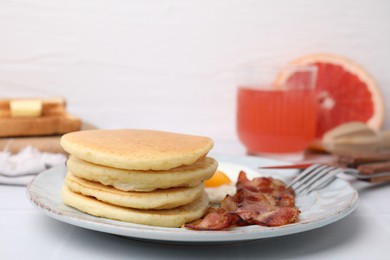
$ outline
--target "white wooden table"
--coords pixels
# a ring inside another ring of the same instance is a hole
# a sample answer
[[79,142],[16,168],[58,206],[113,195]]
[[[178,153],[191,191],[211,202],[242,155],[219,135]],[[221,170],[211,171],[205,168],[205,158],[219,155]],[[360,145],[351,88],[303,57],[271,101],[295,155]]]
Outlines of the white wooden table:
[[[321,228],[293,235],[249,242],[223,245],[177,245],[140,241],[76,227],[50,218],[31,205],[26,196],[26,187],[0,185],[0,259],[169,259],[295,259],[389,259],[388,251],[390,238],[390,183],[374,186],[357,180],[353,184],[359,192],[360,200],[358,207],[352,214],[337,222]],[[228,152],[243,156],[243,151],[238,144],[231,142],[220,143],[216,141],[215,152]]]

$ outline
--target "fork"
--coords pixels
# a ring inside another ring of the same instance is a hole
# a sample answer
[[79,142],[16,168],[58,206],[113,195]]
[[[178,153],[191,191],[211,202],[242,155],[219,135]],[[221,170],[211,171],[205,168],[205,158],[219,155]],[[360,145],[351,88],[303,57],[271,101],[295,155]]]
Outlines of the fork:
[[338,174],[343,173],[347,174],[360,179],[386,178],[390,177],[390,172],[385,172],[370,174],[361,174],[358,169],[350,168],[343,168],[329,165],[319,164],[313,164],[297,175],[287,186],[287,188],[293,188],[296,195],[300,194],[305,191],[308,193],[312,192],[314,190],[320,189],[331,183],[332,181],[336,179]]

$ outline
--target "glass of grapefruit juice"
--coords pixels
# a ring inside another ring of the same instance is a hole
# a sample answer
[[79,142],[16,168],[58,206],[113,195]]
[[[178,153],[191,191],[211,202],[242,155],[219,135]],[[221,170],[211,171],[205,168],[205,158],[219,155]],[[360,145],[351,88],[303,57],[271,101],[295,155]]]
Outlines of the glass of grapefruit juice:
[[[239,86],[237,96],[237,130],[240,141],[243,143],[247,150],[248,154],[301,154],[315,138],[317,115],[317,101],[315,91],[316,68],[311,66],[299,67],[289,66],[282,71],[280,75],[290,74],[288,82],[279,81],[279,83],[265,86],[249,80]],[[295,73],[292,78],[290,73]]]

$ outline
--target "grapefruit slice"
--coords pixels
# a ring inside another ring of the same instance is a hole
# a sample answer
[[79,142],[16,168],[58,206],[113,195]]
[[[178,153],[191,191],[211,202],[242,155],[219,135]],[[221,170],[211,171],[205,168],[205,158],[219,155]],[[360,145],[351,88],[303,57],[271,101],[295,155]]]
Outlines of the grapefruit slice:
[[[343,123],[354,121],[364,122],[370,127],[378,131],[383,125],[385,111],[383,95],[379,87],[371,75],[362,67],[349,59],[331,54],[319,53],[303,56],[291,62],[292,65],[315,65],[318,70],[316,84],[316,88],[319,104],[319,111],[316,137],[321,138],[325,132]],[[294,80],[294,74],[282,73],[276,77],[275,85],[280,86]]]

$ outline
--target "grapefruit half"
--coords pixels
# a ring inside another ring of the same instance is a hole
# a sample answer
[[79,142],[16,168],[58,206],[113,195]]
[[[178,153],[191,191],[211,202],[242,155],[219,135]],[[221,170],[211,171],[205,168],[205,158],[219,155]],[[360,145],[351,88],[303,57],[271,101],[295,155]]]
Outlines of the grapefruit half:
[[[331,54],[322,53],[312,54],[301,57],[291,62],[292,65],[315,65],[318,70],[316,84],[316,88],[319,105],[319,111],[316,137],[321,138],[325,132],[343,123],[354,121],[364,122],[370,127],[378,131],[383,125],[385,111],[383,95],[379,87],[373,78],[364,68],[352,61],[346,58]],[[281,73],[276,78],[275,86],[280,86],[294,79],[293,74]]]

